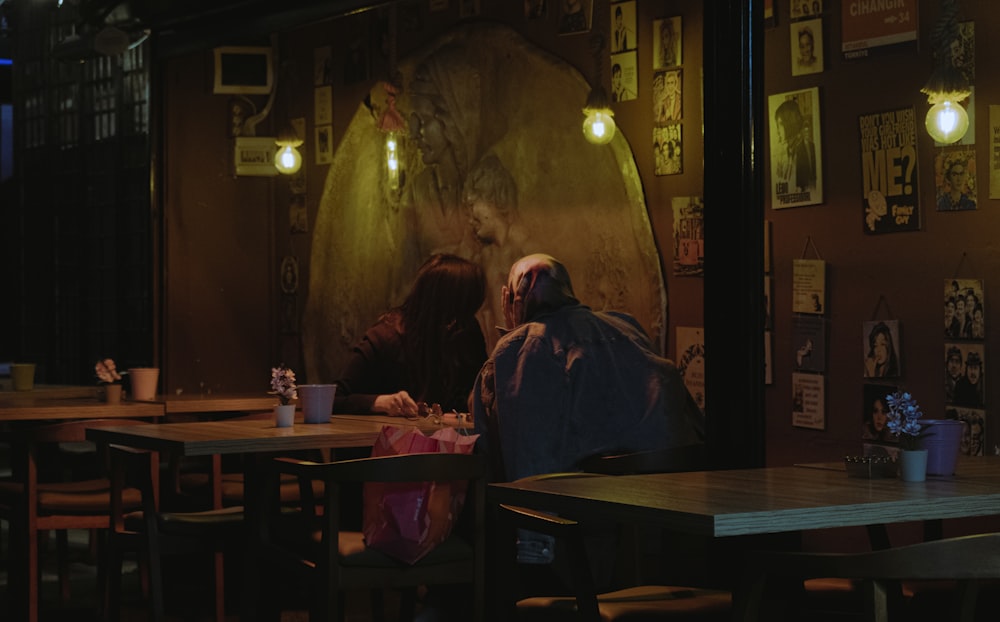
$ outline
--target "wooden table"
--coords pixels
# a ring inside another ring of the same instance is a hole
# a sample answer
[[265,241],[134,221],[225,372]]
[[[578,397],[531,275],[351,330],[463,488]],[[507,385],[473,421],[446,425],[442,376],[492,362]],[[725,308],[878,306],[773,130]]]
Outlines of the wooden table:
[[899,522],[956,518],[1000,514],[1000,456],[962,460],[956,476],[929,476],[926,482],[910,483],[895,479],[850,479],[842,469],[795,466],[735,470],[542,480],[533,482],[490,484],[489,502],[522,505],[561,512],[573,517],[608,516],[623,520],[649,522],[684,533],[722,537]]
[[149,403],[162,403],[168,420],[184,420],[186,415],[191,417],[226,413],[262,413],[272,410],[277,401],[275,396],[264,393],[226,394],[166,394],[158,397]]
[[[520,483],[494,483],[488,487],[488,503],[493,506],[503,503],[551,511],[579,520],[608,519],[630,523],[648,523],[679,533],[707,537],[714,542],[739,540],[743,536],[774,539],[776,534],[781,546],[791,545],[791,536],[803,530],[940,520],[1000,514],[1000,457],[961,459],[956,476],[929,476],[926,482],[909,483],[896,479],[872,479],[848,478],[842,464],[832,463],[753,469],[622,476],[551,479]],[[731,556],[724,561],[732,568],[715,572],[739,593],[737,559]],[[755,542],[750,548],[769,547],[772,543]]]
[[305,424],[298,420],[293,427],[276,428],[272,419],[247,419],[172,423],[165,423],[154,426],[112,426],[88,431],[88,438],[97,442],[119,444],[183,456],[198,456],[240,454],[275,453],[308,449],[357,447],[372,446],[383,425],[414,426],[428,433],[443,427],[423,420],[418,421],[382,416],[333,415],[329,423]]
[[164,404],[145,402],[123,401],[119,404],[108,404],[95,398],[81,398],[45,397],[34,395],[3,394],[0,398],[0,422],[31,421],[35,422],[72,419],[122,418],[137,418],[160,417],[164,415]]
[[32,389],[28,391],[13,391],[11,387],[4,388],[0,388],[0,399],[4,399],[10,397],[40,397],[63,398],[96,398],[99,392],[97,385],[58,385],[34,384]]
[[[246,521],[251,525],[257,525],[267,499],[266,486],[261,485],[262,477],[259,465],[271,455],[300,450],[371,447],[384,425],[413,426],[428,434],[445,426],[428,421],[370,415],[333,415],[329,423],[305,424],[299,418],[291,428],[276,428],[272,419],[238,419],[161,424],[154,426],[113,426],[88,430],[88,439],[100,443],[123,445],[181,456],[207,456],[243,454],[256,459],[244,460]],[[243,619],[251,620],[256,618],[255,604],[257,572],[255,564],[244,564],[244,585],[245,591]]]

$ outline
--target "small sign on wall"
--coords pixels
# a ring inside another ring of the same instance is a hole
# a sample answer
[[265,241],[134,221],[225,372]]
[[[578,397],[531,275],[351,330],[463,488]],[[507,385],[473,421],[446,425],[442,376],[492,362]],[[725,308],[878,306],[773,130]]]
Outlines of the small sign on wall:
[[278,172],[274,164],[274,158],[276,147],[273,137],[236,137],[234,153],[235,172],[236,176],[276,176]]

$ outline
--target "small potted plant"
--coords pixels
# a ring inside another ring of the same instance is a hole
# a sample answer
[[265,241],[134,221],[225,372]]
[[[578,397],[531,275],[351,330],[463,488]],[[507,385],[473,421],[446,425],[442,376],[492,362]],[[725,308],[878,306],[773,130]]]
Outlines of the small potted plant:
[[95,365],[95,374],[100,384],[104,386],[106,402],[110,404],[117,404],[121,402],[122,388],[121,384],[122,377],[125,372],[118,372],[114,360],[110,358],[107,358],[96,361]]
[[926,433],[922,424],[919,420],[923,415],[922,411],[916,401],[909,392],[897,392],[886,395],[886,402],[888,407],[887,420],[887,426],[891,433],[897,437],[900,448],[900,471],[902,479],[906,481],[923,481],[926,477],[927,449],[921,449],[920,440]]
[[271,389],[269,393],[277,396],[279,401],[275,408],[275,419],[277,427],[290,427],[294,421],[295,405],[291,402],[297,398],[297,387],[294,371],[282,364],[271,369]]

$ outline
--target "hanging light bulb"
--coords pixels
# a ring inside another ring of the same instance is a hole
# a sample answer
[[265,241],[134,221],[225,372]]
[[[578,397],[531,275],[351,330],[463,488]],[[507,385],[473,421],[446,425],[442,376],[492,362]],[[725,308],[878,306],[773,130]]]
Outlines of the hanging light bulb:
[[968,79],[962,69],[962,41],[958,27],[958,0],[941,0],[941,10],[939,18],[932,31],[931,38],[935,51],[935,64],[931,75],[921,91],[928,96],[928,103],[932,105],[925,119],[925,127],[929,135],[940,144],[952,144],[962,139],[969,128],[969,116],[960,103],[971,95],[972,89]]
[[583,132],[587,141],[593,144],[601,145],[609,143],[614,137],[616,130],[616,125],[613,119],[613,112],[609,107],[606,94],[602,86],[597,86],[591,90],[583,111],[585,118],[583,125]]
[[385,141],[385,157],[387,181],[390,189],[398,191],[403,183],[402,157],[405,123],[401,115],[395,106],[396,96],[401,89],[392,82],[383,82],[383,88],[386,94],[386,107],[379,118],[378,127],[384,133]]
[[295,173],[301,168],[302,162],[302,157],[297,148],[302,145],[303,141],[299,139],[294,130],[290,127],[286,126],[279,134],[275,141],[278,148],[275,154],[274,165],[280,173],[291,175]]
[[394,190],[398,190],[400,185],[400,161],[399,157],[400,145],[400,137],[398,131],[389,131],[386,135],[386,154],[387,172],[389,187]]
[[959,103],[946,100],[935,104],[930,108],[925,119],[925,126],[928,133],[936,142],[944,144],[951,144],[960,140],[967,132],[969,125],[969,118],[967,112]]

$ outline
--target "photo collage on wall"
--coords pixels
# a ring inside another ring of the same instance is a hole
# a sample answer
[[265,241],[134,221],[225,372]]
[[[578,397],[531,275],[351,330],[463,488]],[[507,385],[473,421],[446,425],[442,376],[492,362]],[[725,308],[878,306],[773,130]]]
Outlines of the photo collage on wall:
[[[897,386],[884,383],[893,381],[902,375],[900,325],[899,320],[887,319],[882,320],[875,319],[863,322],[861,344],[863,377],[867,380],[862,389],[862,425],[863,455],[886,455],[895,459],[898,454],[898,440],[887,428],[887,417],[888,409],[886,396],[898,390]],[[881,298],[875,312],[884,303]]]
[[[826,262],[821,259],[809,259],[802,258],[793,260],[792,289],[792,350],[793,363],[792,384],[792,426],[823,430],[825,426],[825,398],[824,394],[826,363]],[[810,239],[807,248],[812,244]]]
[[611,102],[617,103],[635,100],[638,96],[638,85],[636,0],[629,0],[610,3],[610,40]]
[[[823,191],[819,89],[812,87],[790,92],[769,94],[768,101],[771,209],[779,209],[820,204],[823,200]],[[823,1],[789,2],[789,70],[792,77],[807,76],[824,71],[823,15]]]
[[653,129],[654,173],[658,176],[679,174],[683,172],[682,149],[683,145],[682,122],[683,117],[682,20],[681,16],[654,18],[652,35],[653,73],[652,84],[654,125]]
[[945,418],[961,419],[966,422],[962,448],[964,453],[983,456],[987,397],[985,386],[986,363],[985,356],[986,316],[983,280],[954,278],[944,280],[944,362]]

